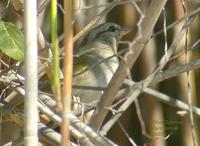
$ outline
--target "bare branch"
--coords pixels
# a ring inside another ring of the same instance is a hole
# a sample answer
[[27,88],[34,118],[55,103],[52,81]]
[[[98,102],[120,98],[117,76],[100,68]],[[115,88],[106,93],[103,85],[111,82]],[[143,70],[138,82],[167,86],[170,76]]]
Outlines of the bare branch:
[[133,66],[133,65],[142,51],[145,45],[151,34],[155,24],[160,14],[160,13],[164,6],[167,0],[163,0],[159,1],[153,0],[150,6],[145,18],[143,20],[143,14],[141,14],[141,17],[138,23],[139,27],[138,28],[138,34],[135,40],[131,43],[131,47],[129,51],[125,54],[124,60],[120,62],[120,64],[117,70],[111,80],[100,101],[91,120],[91,126],[96,130],[98,130],[101,126],[104,119],[108,111],[103,107],[109,107],[112,103],[114,101],[114,97],[119,89],[123,83],[123,82],[126,77],[127,69]]

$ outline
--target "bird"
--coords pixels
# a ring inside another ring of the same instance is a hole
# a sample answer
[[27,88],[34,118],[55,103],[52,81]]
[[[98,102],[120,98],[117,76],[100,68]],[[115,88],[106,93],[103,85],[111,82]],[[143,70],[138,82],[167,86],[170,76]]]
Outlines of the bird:
[[[74,86],[85,87],[94,87],[99,88],[107,86],[116,70],[119,64],[119,60],[117,55],[117,47],[120,40],[127,30],[123,28],[119,25],[111,22],[107,22],[99,25],[88,32],[85,36],[79,48],[74,50],[74,65],[73,84]],[[78,88],[73,88],[73,95],[80,98],[80,102],[86,105],[98,102],[103,93],[103,89],[99,90],[95,90]]]

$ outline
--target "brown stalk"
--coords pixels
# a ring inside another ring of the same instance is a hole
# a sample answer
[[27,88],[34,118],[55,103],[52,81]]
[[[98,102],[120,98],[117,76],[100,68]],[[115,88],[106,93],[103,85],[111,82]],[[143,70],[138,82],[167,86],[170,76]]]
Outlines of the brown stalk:
[[62,96],[63,102],[62,119],[61,132],[62,136],[61,141],[61,146],[65,146],[69,144],[70,140],[69,133],[69,125],[70,123],[67,117],[67,113],[71,111],[71,102],[72,86],[72,82],[73,64],[73,36],[72,17],[72,0],[67,0],[69,1],[64,1],[64,12],[65,10],[64,17],[64,35],[65,33],[64,42],[64,50],[65,54],[64,61],[64,82]]

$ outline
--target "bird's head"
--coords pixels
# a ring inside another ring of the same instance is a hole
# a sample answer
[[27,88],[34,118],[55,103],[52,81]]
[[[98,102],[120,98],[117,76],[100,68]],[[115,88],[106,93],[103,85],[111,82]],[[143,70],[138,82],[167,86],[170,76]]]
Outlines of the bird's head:
[[82,45],[85,45],[91,42],[98,41],[102,41],[104,43],[111,44],[114,42],[112,41],[117,41],[117,43],[126,31],[127,33],[127,29],[125,29],[118,25],[114,23],[104,23],[90,30],[86,36],[85,37],[82,43]]

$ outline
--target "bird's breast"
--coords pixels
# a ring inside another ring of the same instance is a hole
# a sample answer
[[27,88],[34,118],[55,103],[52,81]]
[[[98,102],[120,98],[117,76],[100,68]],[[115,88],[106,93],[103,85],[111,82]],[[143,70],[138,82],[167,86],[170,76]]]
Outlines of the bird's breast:
[[[85,61],[84,61],[87,65],[85,66],[87,66],[83,72],[73,78],[73,84],[81,86],[103,87],[106,87],[110,81],[112,77],[118,66],[119,62],[117,57],[115,55],[113,58],[114,53],[112,49],[108,46],[104,45],[103,47],[103,44],[100,48],[99,46],[98,49],[93,48],[92,51],[85,54],[84,55]],[[97,91],[82,89],[73,89],[73,94],[80,97],[82,101],[87,103],[93,101],[91,100],[96,100],[100,98],[102,94],[102,91]]]

